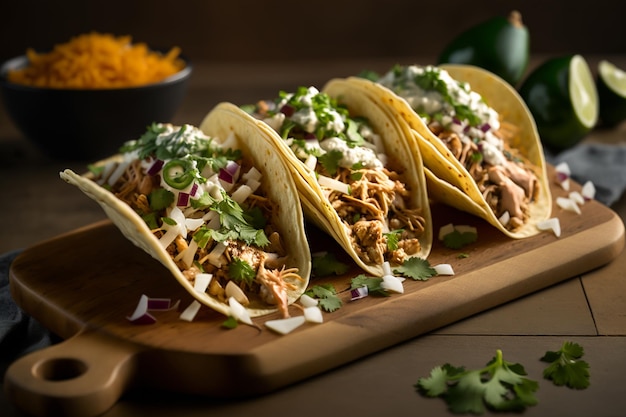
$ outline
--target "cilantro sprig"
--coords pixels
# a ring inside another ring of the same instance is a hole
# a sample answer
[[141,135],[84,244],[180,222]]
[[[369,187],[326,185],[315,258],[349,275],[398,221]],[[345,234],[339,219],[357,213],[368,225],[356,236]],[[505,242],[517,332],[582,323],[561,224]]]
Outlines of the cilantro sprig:
[[585,361],[581,359],[584,354],[584,350],[582,346],[573,342],[565,341],[558,351],[547,351],[541,359],[541,361],[550,363],[544,370],[543,375],[547,380],[552,380],[555,385],[560,386],[565,386],[575,389],[586,389],[590,384],[590,379],[589,364]]
[[517,363],[506,362],[503,358],[502,351],[498,349],[494,358],[487,363],[485,367],[479,369],[467,370],[463,367],[456,367],[447,363],[432,369],[430,375],[419,379],[415,386],[420,393],[429,397],[442,397],[446,402],[450,410],[455,413],[467,413],[482,414],[488,409],[499,411],[523,411],[526,407],[536,405],[537,401],[535,394],[539,386],[538,382],[528,378],[523,366]]
[[305,293],[307,295],[318,300],[321,309],[327,312],[332,312],[340,308],[343,303],[337,293],[335,287],[331,284],[321,284],[310,287]]

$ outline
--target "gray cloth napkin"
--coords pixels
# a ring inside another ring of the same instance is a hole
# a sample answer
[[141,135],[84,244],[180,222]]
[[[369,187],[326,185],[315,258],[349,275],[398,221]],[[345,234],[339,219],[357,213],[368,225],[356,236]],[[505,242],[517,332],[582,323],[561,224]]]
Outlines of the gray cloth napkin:
[[572,178],[583,185],[587,181],[591,181],[596,189],[596,199],[609,207],[620,199],[626,188],[626,145],[616,144],[590,143],[583,143],[553,156],[549,151],[545,151],[547,161],[554,165],[565,161],[570,169]]
[[12,262],[22,250],[15,250],[0,256],[0,369],[3,375],[7,366],[15,359],[24,354],[50,345],[55,342],[55,337],[38,322],[23,312],[11,297],[9,285],[9,269]]

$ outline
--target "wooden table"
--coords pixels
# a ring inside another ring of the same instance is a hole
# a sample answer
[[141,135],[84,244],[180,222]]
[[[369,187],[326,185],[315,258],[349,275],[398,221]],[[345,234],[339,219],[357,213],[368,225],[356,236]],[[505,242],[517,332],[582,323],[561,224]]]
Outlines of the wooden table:
[[[176,395],[170,393],[132,392],[107,412],[106,416],[231,415],[277,416],[358,415],[431,416],[450,415],[441,399],[428,399],[416,394],[413,386],[419,377],[426,376],[433,367],[447,362],[472,368],[482,367],[501,348],[507,360],[523,364],[530,375],[540,375],[544,364],[537,359],[546,351],[557,349],[564,340],[576,341],[585,348],[585,358],[591,366],[591,386],[583,392],[557,387],[541,379],[537,396],[540,404],[525,411],[526,416],[616,416],[625,414],[626,400],[624,384],[626,363],[626,252],[606,266],[577,276],[541,291],[516,300],[268,395],[243,401],[231,402]],[[2,107],[0,113],[0,188],[3,192],[0,214],[3,224],[0,230],[0,254],[24,247],[106,218],[98,206],[78,193],[68,192],[68,186],[58,179],[58,172],[63,168],[83,169],[85,162],[54,161],[43,156],[13,127]],[[197,63],[189,93],[174,122],[198,124],[206,113],[219,101],[230,101],[240,104],[275,95],[276,91],[307,84],[320,86],[331,77],[352,75],[365,68],[383,71],[397,61],[368,60],[341,62]],[[626,127],[594,132],[585,140],[626,143]],[[20,416],[20,412],[1,394],[0,405],[3,416]],[[610,207],[626,220],[626,197]],[[612,57],[623,68],[626,58]],[[417,63],[430,63],[429,59],[420,59]]]

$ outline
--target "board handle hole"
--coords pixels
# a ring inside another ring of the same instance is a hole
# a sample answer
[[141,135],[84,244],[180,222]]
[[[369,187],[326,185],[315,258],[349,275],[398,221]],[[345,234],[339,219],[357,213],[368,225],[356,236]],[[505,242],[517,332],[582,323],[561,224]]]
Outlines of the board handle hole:
[[40,363],[35,368],[34,373],[37,377],[49,381],[62,381],[76,378],[84,374],[87,370],[87,366],[84,362],[77,359],[69,358],[58,358],[46,360]]

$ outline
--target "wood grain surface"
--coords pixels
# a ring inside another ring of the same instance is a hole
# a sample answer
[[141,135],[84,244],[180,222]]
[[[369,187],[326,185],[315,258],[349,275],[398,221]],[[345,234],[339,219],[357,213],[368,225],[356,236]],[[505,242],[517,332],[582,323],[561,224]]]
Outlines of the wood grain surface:
[[[265,393],[349,362],[606,264],[615,258],[624,247],[624,226],[619,216],[602,204],[591,200],[582,207],[582,215],[564,211],[555,206],[552,214],[560,219],[563,234],[558,238],[549,231],[524,240],[511,240],[480,219],[444,206],[432,205],[434,230],[447,223],[472,225],[478,228],[478,242],[460,250],[452,250],[435,241],[429,261],[432,265],[449,262],[455,270],[455,276],[438,276],[425,281],[405,280],[405,293],[350,301],[349,291],[340,292],[344,305],[334,313],[324,313],[324,324],[307,324],[285,336],[276,335],[262,324],[278,314],[255,319],[256,327],[242,325],[230,331],[221,327],[224,317],[204,307],[192,323],[179,320],[180,311],[191,302],[191,298],[159,263],[126,240],[110,221],[103,221],[65,234],[26,249],[13,263],[10,272],[12,293],[16,302],[27,312],[66,341],[17,360],[6,373],[5,389],[17,404],[36,415],[44,415],[54,406],[66,415],[93,415],[105,411],[132,384],[188,393],[222,397],[247,396]],[[180,309],[154,313],[158,323],[150,325],[134,325],[127,320],[142,294],[180,300]],[[309,225],[311,251],[329,250],[348,263],[345,253],[328,237]],[[354,266],[346,275],[313,279],[310,285],[331,283],[340,291],[347,289],[351,278],[362,272]],[[54,363],[63,360],[64,370],[73,369],[75,374],[56,376]],[[553,198],[568,194],[553,184]],[[291,307],[292,316],[300,313],[296,307]],[[91,392],[82,392],[87,385]]]

